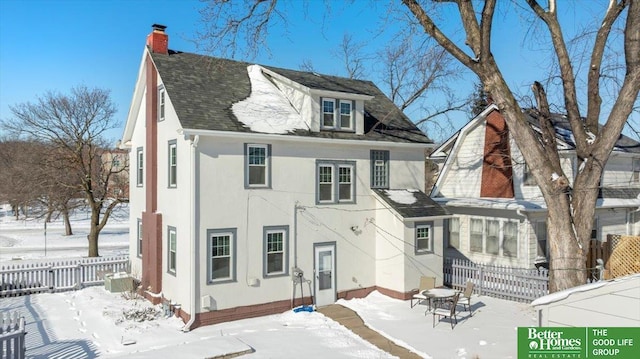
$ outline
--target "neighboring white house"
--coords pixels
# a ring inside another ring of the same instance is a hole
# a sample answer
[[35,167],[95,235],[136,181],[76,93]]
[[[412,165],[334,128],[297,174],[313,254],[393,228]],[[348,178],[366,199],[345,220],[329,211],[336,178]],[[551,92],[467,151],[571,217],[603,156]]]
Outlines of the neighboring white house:
[[[371,82],[250,64],[169,50],[165,26],[155,25],[144,50],[127,122],[121,143],[130,150],[132,172],[130,196],[131,232],[132,273],[140,277],[147,297],[169,301],[186,323],[185,328],[280,312],[291,308],[294,285],[298,306],[302,288],[308,304],[327,305],[339,298],[363,296],[374,290],[398,298],[409,299],[421,275],[435,276],[442,282],[443,220],[449,215],[424,193],[424,152],[434,144]],[[301,289],[298,274],[303,273]]]
[[[490,105],[432,153],[429,158],[438,164],[440,169],[436,184],[429,195],[455,217],[445,222],[445,256],[469,259],[474,262],[495,264],[523,268],[528,268],[547,259],[546,223],[547,210],[542,194],[529,172],[522,155],[512,138],[502,116],[495,105]],[[607,162],[602,178],[600,199],[598,199],[592,235],[593,239],[604,241],[608,234],[639,235],[640,231],[640,143],[622,135]],[[562,168],[571,182],[578,167],[573,139],[568,122],[562,115],[553,115],[552,120],[556,131]],[[537,131],[537,120],[527,112],[530,125]]]
[[537,299],[530,304],[538,311],[538,326],[543,327],[640,327],[640,273],[610,280],[591,283],[560,291]]

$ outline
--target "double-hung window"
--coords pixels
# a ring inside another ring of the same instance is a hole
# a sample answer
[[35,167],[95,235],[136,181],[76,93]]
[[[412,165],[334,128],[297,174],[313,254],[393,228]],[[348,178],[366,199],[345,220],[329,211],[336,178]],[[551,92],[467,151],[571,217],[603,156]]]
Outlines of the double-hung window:
[[336,100],[332,99],[323,99],[322,102],[322,128],[335,128],[335,106]]
[[317,185],[317,203],[355,203],[355,163],[343,161],[318,161],[317,166],[316,187]]
[[288,275],[288,265],[287,261],[288,257],[288,226],[281,226],[277,227],[264,227],[264,257],[263,276],[265,277]]
[[158,89],[158,121],[162,121],[165,119],[166,97],[166,92],[163,86]]
[[640,183],[640,159],[633,159],[632,166],[633,171],[632,176],[632,182],[636,183]]
[[518,227],[518,223],[513,221],[508,221],[503,223],[503,227],[502,250],[503,256],[510,257],[517,257],[517,244],[518,232],[517,234]]
[[207,231],[208,243],[208,283],[217,283],[235,281],[236,265],[236,228],[232,229],[225,229],[215,230],[211,229]]
[[453,248],[460,249],[460,221],[458,217],[454,217],[449,219],[445,220],[446,225],[445,225],[447,236],[448,247]]
[[350,100],[341,100],[329,98],[323,98],[321,102],[322,113],[321,125],[321,129],[354,131],[354,113],[354,101]]
[[490,218],[471,218],[469,231],[470,249],[473,252],[485,253],[491,255],[501,255],[507,257],[518,257],[518,222],[513,220]]
[[139,187],[143,185],[143,179],[144,171],[143,172],[144,165],[143,147],[138,147],[136,153],[137,151],[137,160],[136,183]]
[[177,232],[175,227],[169,226],[167,231],[168,235],[168,259],[167,263],[168,267],[168,272],[174,274],[176,273],[177,249]]
[[177,144],[176,140],[171,140],[168,144],[168,187],[173,188],[177,187]]
[[423,223],[416,223],[415,230],[415,254],[421,254],[428,253],[433,251],[432,244],[432,232],[433,222],[425,222]]
[[245,188],[270,188],[270,158],[271,146],[263,144],[245,144]]
[[470,250],[474,252],[483,252],[483,241],[484,223],[483,219],[475,218],[470,218]]
[[137,255],[138,257],[142,257],[142,248],[143,240],[142,225],[142,221],[141,219],[137,219]]
[[371,160],[371,188],[376,188],[389,189],[389,151],[377,150],[371,150],[370,154]]

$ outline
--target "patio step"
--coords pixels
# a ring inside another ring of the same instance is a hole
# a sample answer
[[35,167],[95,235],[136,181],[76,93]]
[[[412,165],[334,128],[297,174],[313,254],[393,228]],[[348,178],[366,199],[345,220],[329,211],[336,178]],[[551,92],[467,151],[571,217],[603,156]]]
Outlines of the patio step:
[[362,319],[355,311],[338,304],[334,304],[318,308],[318,312],[346,327],[354,333],[382,350],[401,359],[421,359],[422,357],[412,352],[407,349],[396,344],[365,325]]

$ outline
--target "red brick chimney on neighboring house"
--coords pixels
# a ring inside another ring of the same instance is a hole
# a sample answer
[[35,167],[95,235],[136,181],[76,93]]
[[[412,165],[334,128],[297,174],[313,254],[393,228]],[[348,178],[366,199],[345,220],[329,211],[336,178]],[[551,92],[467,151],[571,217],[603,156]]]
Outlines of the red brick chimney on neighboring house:
[[152,24],[153,31],[147,36],[147,45],[153,53],[168,54],[168,36],[165,32],[166,26],[158,24]]

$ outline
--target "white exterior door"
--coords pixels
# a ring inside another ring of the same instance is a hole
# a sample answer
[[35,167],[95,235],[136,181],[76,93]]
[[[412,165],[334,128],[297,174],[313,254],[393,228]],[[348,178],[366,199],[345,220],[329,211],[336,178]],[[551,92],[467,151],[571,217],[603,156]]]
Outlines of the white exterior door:
[[315,284],[315,298],[316,306],[326,306],[334,303],[336,299],[335,252],[335,244],[314,245],[315,258],[314,262]]

